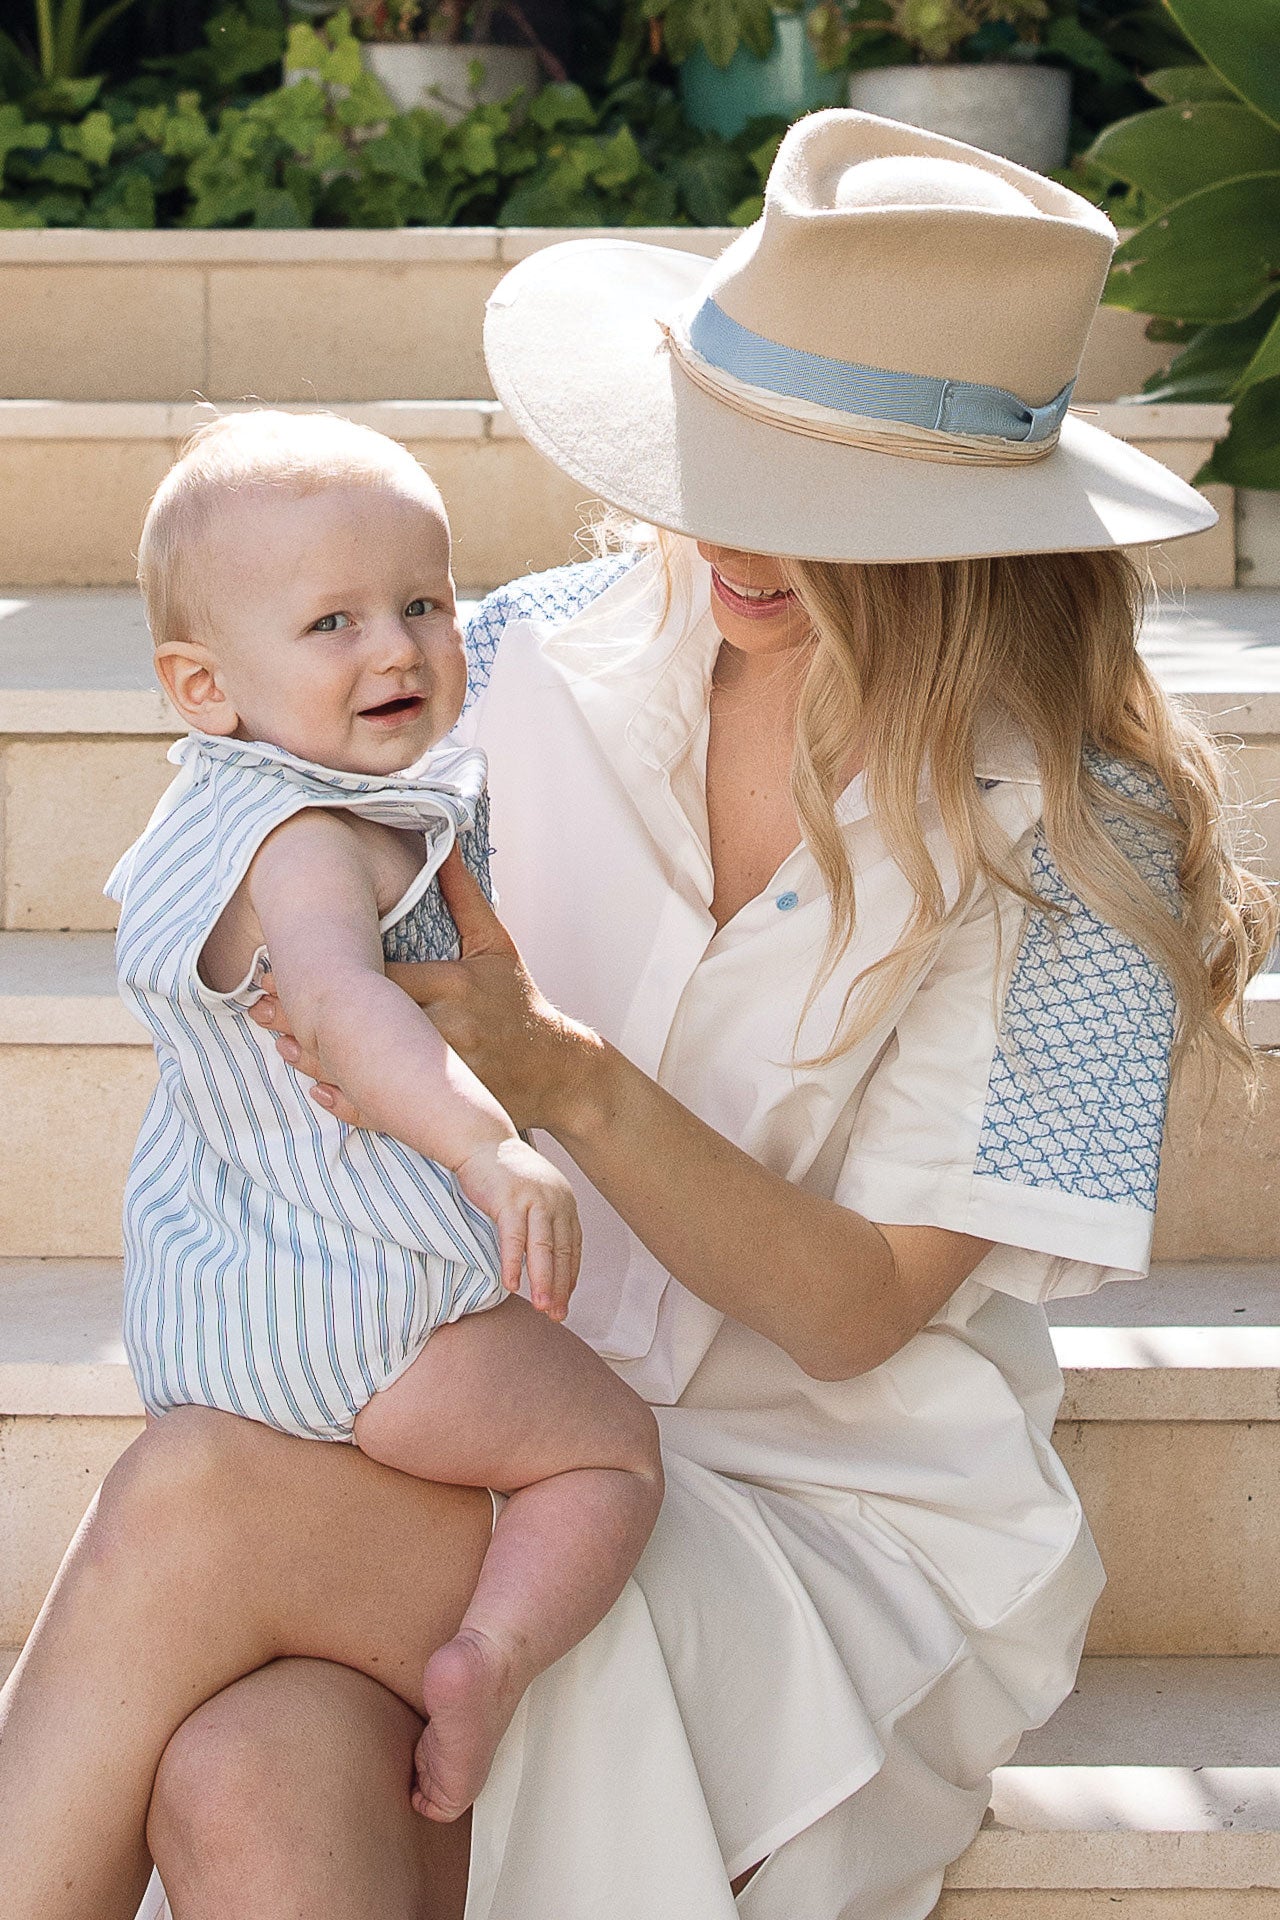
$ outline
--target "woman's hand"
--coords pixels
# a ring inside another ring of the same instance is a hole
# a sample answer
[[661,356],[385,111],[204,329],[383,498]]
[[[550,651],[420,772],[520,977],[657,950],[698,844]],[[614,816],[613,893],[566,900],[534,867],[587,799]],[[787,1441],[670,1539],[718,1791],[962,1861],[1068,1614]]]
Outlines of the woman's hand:
[[[553,1133],[575,1121],[588,1097],[592,1070],[602,1048],[597,1037],[553,1008],[538,991],[511,939],[455,848],[438,872],[441,891],[460,933],[462,958],[458,961],[390,965],[387,974],[425,1011],[441,1035],[503,1105],[517,1128],[541,1127]],[[278,1050],[300,1073],[316,1080],[312,1099],[350,1125],[362,1125],[361,1115],[341,1090],[326,1080],[322,1061],[302,1050],[290,1032],[280,1001],[268,990],[250,1012],[256,1023],[274,1033]]]

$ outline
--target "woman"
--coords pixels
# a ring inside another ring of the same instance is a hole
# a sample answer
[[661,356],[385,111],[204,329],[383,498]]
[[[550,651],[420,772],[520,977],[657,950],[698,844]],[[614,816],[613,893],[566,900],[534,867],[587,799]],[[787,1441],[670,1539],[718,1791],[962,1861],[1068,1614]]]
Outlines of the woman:
[[[1120,544],[1195,531],[1213,515],[1189,488],[1064,410],[1115,237],[1105,219],[1068,191],[967,147],[840,111],[800,122],[779,149],[762,222],[713,265],[648,248],[584,241],[527,260],[495,294],[486,337],[496,388],[526,434],[594,493],[684,539],[528,582],[487,601],[472,632],[476,737],[491,753],[498,884],[519,951],[460,873],[449,888],[465,959],[400,975],[520,1125],[543,1128],[576,1178],[588,1248],[572,1322],[658,1410],[669,1493],[638,1575],[601,1628],[530,1690],[467,1827],[431,1828],[409,1810],[417,1675],[466,1606],[490,1526],[487,1496],[403,1480],[352,1452],[342,1460],[217,1415],[171,1414],[120,1463],[65,1566],[9,1700],[9,1754],[36,1752],[33,1726],[74,1714],[65,1785],[85,1807],[80,1852],[50,1865],[46,1916],[127,1914],[154,1855],[178,1916],[499,1920],[922,1919],[983,1815],[992,1770],[1068,1693],[1102,1572],[1050,1434],[1061,1387],[1040,1302],[1145,1270],[1173,1028],[1244,1062],[1240,997],[1270,938],[1270,904],[1227,847],[1212,752],[1150,682],[1132,645],[1140,595]],[[93,1771],[108,1763],[136,1782],[137,1828],[124,1844],[94,1830]],[[41,1671],[70,1659],[110,1680],[68,1704],[41,1695]]]

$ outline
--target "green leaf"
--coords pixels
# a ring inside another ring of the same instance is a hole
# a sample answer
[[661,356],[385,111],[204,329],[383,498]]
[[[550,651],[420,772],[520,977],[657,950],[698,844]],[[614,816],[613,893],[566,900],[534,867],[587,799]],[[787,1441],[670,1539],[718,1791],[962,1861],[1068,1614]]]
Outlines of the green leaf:
[[1280,308],[1269,308],[1272,317],[1270,326],[1253,355],[1235,383],[1235,391],[1241,393],[1265,380],[1280,379]]
[[1267,296],[1280,272],[1280,173],[1267,173],[1221,183],[1179,201],[1134,234],[1118,249],[1103,296],[1106,303],[1141,312],[1207,322],[1244,318]]
[[120,174],[91,201],[88,214],[94,225],[105,229],[125,229],[154,228],[156,221],[156,199],[154,186],[144,173],[134,167]]
[[650,5],[645,11],[662,16],[665,43],[671,59],[679,65],[700,45],[714,65],[722,69],[729,65],[742,44],[759,59],[769,56],[775,35],[770,0],[668,0],[666,5]]
[[178,96],[177,110],[170,114],[164,127],[161,145],[166,156],[184,160],[191,160],[204,151],[213,138],[212,130],[199,106],[199,96],[193,92],[185,91]]
[[0,175],[2,175],[8,154],[14,150],[42,151],[48,146],[51,138],[51,130],[47,124],[27,122],[20,106],[11,103],[0,107]]
[[1089,31],[1075,18],[1069,15],[1052,20],[1043,33],[1041,44],[1045,51],[1060,55],[1075,67],[1090,73],[1106,87],[1124,87],[1130,80],[1130,69],[1114,55],[1097,35]]
[[109,163],[115,144],[115,127],[110,115],[99,108],[89,114],[78,126],[63,128],[61,137],[63,145],[71,152],[77,152],[92,164],[102,167]]
[[340,14],[328,24],[331,47],[322,66],[323,77],[330,85],[352,87],[356,85],[365,71],[360,45],[350,31],[349,15]]
[[104,84],[104,77],[99,75],[87,78],[61,78],[53,80],[28,97],[24,105],[28,113],[48,114],[59,117],[78,117],[87,111],[98,97]]
[[1165,0],[1170,13],[1203,58],[1250,105],[1280,127],[1280,0]]
[[31,230],[41,228],[45,223],[35,210],[12,201],[0,198],[0,230]]
[[305,21],[296,23],[289,28],[286,45],[285,67],[288,72],[322,73],[329,49],[327,43],[310,23]]
[[763,215],[763,195],[752,195],[741,201],[729,213],[728,224],[735,227],[746,227],[752,225]]
[[696,224],[710,226],[731,225],[730,215],[753,183],[741,159],[727,143],[715,145],[708,143],[672,162],[670,169],[687,212]]
[[465,171],[475,177],[498,170],[498,157],[493,133],[487,125],[469,120],[459,123],[456,132],[456,140],[451,143],[458,160]]
[[783,132],[779,131],[752,149],[748,157],[762,185],[766,181],[782,141]]
[[206,22],[204,30],[209,65],[216,85],[223,90],[233,88],[246,78],[280,62],[284,55],[286,40],[282,17],[253,18],[238,5],[220,11]]
[[1143,387],[1144,396],[1153,401],[1182,402],[1216,402],[1229,398],[1276,316],[1277,304],[1273,297],[1243,320],[1202,327],[1195,333],[1165,372],[1152,376]]
[[592,176],[598,185],[608,190],[620,188],[632,182],[643,169],[643,160],[631,129],[623,126],[609,139],[599,146],[599,159],[592,169]]
[[30,168],[31,178],[46,180],[52,185],[87,190],[94,184],[93,176],[84,160],[77,155],[67,152],[52,151],[44,154]]
[[336,115],[342,125],[351,128],[380,126],[396,113],[394,104],[376,76],[362,68],[356,80],[346,91],[346,97],[337,100]]
[[304,227],[309,223],[306,214],[292,194],[282,188],[269,188],[262,192],[255,201],[253,224],[255,228],[280,229],[294,229]]
[[1167,104],[1190,102],[1236,100],[1236,93],[1210,68],[1203,65],[1162,68],[1144,76],[1142,83],[1148,91]]
[[577,85],[565,83],[553,83],[541,89],[531,102],[528,109],[528,118],[537,126],[549,132],[559,127],[594,127],[598,118],[585,91]]
[[1273,378],[1252,387],[1238,400],[1233,410],[1227,437],[1215,447],[1211,460],[1203,471],[1203,477],[1239,487],[1270,489],[1280,488],[1280,378]]
[[1257,114],[1237,103],[1208,102],[1167,106],[1133,115],[1104,130],[1088,151],[1085,159],[1150,194],[1157,203],[1165,207],[1217,182],[1245,175],[1280,169],[1280,132]]
[[417,185],[423,181],[423,160],[420,137],[412,122],[405,116],[398,116],[388,123],[385,133],[366,142],[361,149],[362,163],[375,173],[399,179]]

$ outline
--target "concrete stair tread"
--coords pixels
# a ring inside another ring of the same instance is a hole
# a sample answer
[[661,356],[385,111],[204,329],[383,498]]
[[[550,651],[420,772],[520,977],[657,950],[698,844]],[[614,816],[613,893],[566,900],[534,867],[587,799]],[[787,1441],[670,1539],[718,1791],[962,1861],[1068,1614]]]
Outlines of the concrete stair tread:
[[1280,1265],[1274,1262],[1172,1261],[1155,1263],[1148,1278],[1107,1284],[1091,1295],[1050,1302],[1048,1311],[1055,1351],[1067,1385],[1059,1419],[1280,1420]]
[[[1095,1295],[1054,1307],[1053,1339],[1066,1380],[1063,1420],[1280,1421],[1280,1265],[1200,1262],[1159,1266],[1149,1282],[1115,1283]],[[140,1407],[121,1341],[121,1265],[117,1259],[0,1259],[0,1415],[136,1415]],[[1136,1320],[1131,1291],[1143,1301],[1149,1320]],[[1198,1320],[1185,1317],[1197,1295]],[[1162,1295],[1166,1287],[1171,1297],[1166,1315]],[[1062,1325],[1064,1308],[1073,1316]]]
[[1085,1658],[1073,1693],[1046,1726],[1027,1734],[1008,1766],[997,1770],[988,1819],[974,1844],[948,1874],[947,1888],[1280,1887],[1280,1747],[1280,1660],[1273,1658],[1111,1658]]
[[[153,681],[150,662],[150,644],[139,598],[129,587],[15,590],[0,599],[0,732],[154,733],[173,735],[179,730],[176,718]],[[1236,589],[1222,592],[1190,592],[1151,607],[1144,632],[1144,651],[1165,685],[1241,735],[1280,732],[1280,590]],[[463,603],[464,614],[476,603],[470,596]]]

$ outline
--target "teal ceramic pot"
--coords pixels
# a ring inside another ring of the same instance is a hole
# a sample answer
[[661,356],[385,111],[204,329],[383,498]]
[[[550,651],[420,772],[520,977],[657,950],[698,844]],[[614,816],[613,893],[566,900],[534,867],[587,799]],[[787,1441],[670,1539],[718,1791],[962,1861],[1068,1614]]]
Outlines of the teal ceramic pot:
[[680,69],[680,90],[685,113],[693,126],[732,138],[753,118],[774,114],[791,121],[816,108],[841,104],[846,82],[843,73],[824,74],[819,69],[804,15],[774,9],[774,47],[763,61],[741,46],[726,69],[717,68],[701,47],[696,48]]

